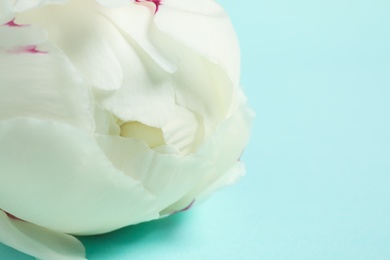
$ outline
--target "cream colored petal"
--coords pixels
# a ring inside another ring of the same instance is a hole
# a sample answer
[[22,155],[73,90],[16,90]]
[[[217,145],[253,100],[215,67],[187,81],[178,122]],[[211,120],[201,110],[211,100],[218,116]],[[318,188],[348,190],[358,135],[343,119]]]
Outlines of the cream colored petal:
[[87,88],[83,83],[69,64],[67,59],[61,55],[56,53],[44,54],[21,53],[19,54],[0,54],[0,120],[11,118],[18,116],[29,116],[44,119],[53,119],[90,130],[93,130],[94,126],[90,104],[90,94]]
[[0,2],[0,25],[6,24],[7,22],[11,21],[14,17],[13,6],[11,0],[3,0],[1,1]]
[[84,78],[89,85],[102,89],[109,90],[117,89],[121,87],[123,79],[123,72],[120,64],[110,45],[105,38],[99,31],[106,21],[101,16],[96,14],[96,11],[99,6],[94,1],[88,0],[82,1],[71,1],[65,5],[50,5],[31,10],[17,15],[17,21],[21,23],[26,23],[39,24],[45,27],[49,35],[49,40],[58,45],[61,49],[73,63],[78,70],[83,74]]
[[95,108],[94,112],[95,124],[96,124],[95,133],[106,135],[112,135],[119,136],[121,131],[120,127],[117,123],[117,119],[110,113],[100,105],[95,103]]
[[151,41],[150,36],[153,32],[153,23],[154,13],[144,6],[136,4],[133,4],[119,8],[101,8],[97,11],[109,20],[123,33],[125,37],[130,37],[129,41],[134,41],[137,45],[136,49],[140,49],[152,59],[156,64],[167,72],[171,73],[176,70],[176,66],[170,60],[169,56],[165,56],[155,47],[159,44]]
[[61,232],[76,234],[95,234],[107,232],[132,224],[150,220],[158,217],[156,198],[146,190],[140,182],[126,175],[115,167],[103,153],[92,135],[80,130],[64,124],[34,119],[27,119],[19,118],[11,120],[0,122],[0,188],[2,196],[0,198],[0,208],[26,221]]
[[30,116],[45,119],[53,119],[83,128],[93,131],[94,126],[91,105],[92,96],[89,89],[84,83],[77,72],[69,61],[60,51],[48,43],[40,44],[46,40],[46,34],[44,30],[37,26],[12,26],[4,25],[0,27],[0,39],[6,39],[0,42],[0,120],[19,116]]
[[[181,3],[163,2],[161,6],[166,8],[158,11],[156,15],[147,7],[139,3],[131,3],[121,8],[102,8],[90,2],[72,1],[64,6],[43,8],[17,16],[20,21],[28,21],[41,24],[47,29],[52,40],[61,47],[84,76],[87,82],[98,88],[95,92],[97,102],[124,122],[135,121],[154,127],[170,129],[172,133],[180,133],[180,128],[174,129],[168,125],[170,120],[177,115],[176,106],[183,107],[189,111],[187,121],[193,121],[194,114],[200,124],[198,129],[203,128],[206,136],[210,135],[219,123],[230,115],[230,111],[235,109],[237,89],[224,68],[228,61],[209,56],[209,52],[196,50],[185,40],[175,36],[190,33],[178,30],[171,33],[171,28],[164,28],[165,16],[158,18],[161,13],[167,12],[182,13]],[[230,24],[226,17],[220,17],[221,9],[216,4],[211,4],[214,11],[203,13],[199,8],[193,11],[199,13],[199,26],[215,18],[217,23],[229,28]],[[198,35],[197,41],[202,42],[203,49],[208,47],[210,29],[203,35]],[[235,41],[232,35],[223,34],[218,41]],[[182,22],[175,14],[174,23],[181,27]],[[236,56],[237,49],[232,48],[230,56]],[[186,139],[187,144],[181,143],[178,147],[191,146]],[[214,52],[214,45],[210,45],[210,53]],[[76,51],[67,46],[79,46]],[[192,7],[187,7],[190,14]],[[72,21],[66,19],[71,15]],[[194,128],[186,130],[198,131]],[[190,150],[184,147],[185,152]],[[198,6],[204,6],[203,2]],[[162,29],[158,29],[161,23]]]
[[216,1],[204,0],[164,0],[160,6],[159,10],[156,14],[155,23],[159,29],[181,43],[208,59],[213,63],[218,64],[224,68],[234,85],[238,86],[239,80],[240,62],[238,42],[232,25],[229,18],[220,5]]
[[196,150],[197,146],[201,143],[204,137],[204,127],[203,123],[200,118],[190,111],[184,107],[176,106],[174,112],[171,118],[168,119],[166,123],[162,128],[163,136],[164,134],[165,143],[173,146],[177,149],[180,150],[181,154],[187,154],[192,153]]
[[96,0],[97,2],[106,7],[117,7],[121,6],[128,5],[131,3],[131,0]]
[[243,164],[239,162],[239,158],[248,142],[252,120],[254,116],[253,112],[247,106],[244,100],[241,100],[241,105],[234,115],[226,120],[219,126],[214,134],[208,139],[204,143],[199,149],[196,155],[202,158],[206,158],[215,166],[214,170],[206,174],[202,174],[200,181],[196,184],[195,188],[188,193],[180,200],[166,209],[163,213],[168,214],[184,208],[195,199],[201,201],[217,190],[225,186],[232,184],[245,174],[245,169]]
[[[114,24],[106,24],[106,27],[100,27],[105,34],[106,38],[116,55],[122,67],[124,78],[121,88],[111,93],[95,91],[97,98],[105,108],[123,121],[137,121],[147,125],[160,128],[164,125],[173,112],[175,103],[170,74],[165,72],[136,41],[115,29]],[[128,23],[128,27],[133,26],[133,23]],[[130,18],[132,13],[128,13]]]
[[207,175],[202,181],[198,187],[200,193],[206,193],[204,194],[200,194],[199,199],[203,195],[210,194],[217,189],[226,185],[232,184],[233,180],[238,180],[244,173],[243,165],[238,162],[249,140],[250,135],[251,125],[254,115],[253,111],[249,109],[243,97],[242,98],[241,103],[237,112],[220,125],[212,137],[205,142],[196,154],[201,157],[208,158],[212,161],[215,167],[213,174]]
[[[122,90],[104,97],[102,104],[121,119],[137,121],[156,127],[161,127],[178,112],[173,110],[176,104],[189,110],[189,112],[200,117],[205,125],[206,134],[211,133],[219,122],[224,120],[232,106],[235,89],[226,72],[219,64],[214,64],[207,58],[200,55],[163,32],[156,27],[157,22],[152,23],[153,13],[146,7],[142,5],[134,5],[127,8],[104,10],[100,12],[116,26],[126,41],[121,41],[111,42],[111,46],[118,46],[112,49],[119,50],[118,56],[125,71],[125,75],[134,75],[125,80]],[[166,59],[176,68],[172,75],[168,73]],[[115,30],[110,29],[105,31],[107,36]],[[110,39],[119,39],[119,37],[106,37]],[[182,23],[177,19],[176,24]],[[118,42],[124,42],[120,46]],[[123,51],[130,48],[127,52]]]
[[17,27],[18,26],[8,26],[2,25],[4,26],[0,26],[0,50],[9,49],[15,47],[34,45],[41,44],[47,40],[47,35],[46,31],[42,28],[38,26],[33,26],[29,25]]
[[62,233],[51,230],[26,222],[10,218],[0,209],[0,242],[13,248],[42,260],[80,260],[85,259],[85,250],[82,244],[75,237]]
[[32,8],[40,7],[41,6],[53,4],[64,4],[70,0],[14,0],[14,10],[17,12],[22,12]]
[[[150,48],[141,44],[138,40],[146,41],[138,34],[147,35],[143,30],[150,24],[151,15],[141,7],[134,5],[117,9],[103,8],[92,1],[71,1],[65,6],[49,6],[37,9],[18,15],[17,21],[40,24],[48,31],[50,40],[60,47],[80,71],[87,82],[95,88],[96,100],[105,108],[123,121],[137,121],[155,127],[161,127],[170,115],[174,105],[174,95],[171,85],[169,74],[162,68],[170,65],[152,51],[148,52]],[[135,31],[134,35],[128,35],[124,30]],[[69,16],[74,17],[70,22]],[[156,64],[159,59],[161,64]]]
[[144,184],[146,189],[157,196],[159,210],[162,210],[179,199],[193,188],[203,174],[207,174],[213,168],[206,160],[188,156],[183,157],[177,154],[162,154],[152,150],[141,141],[134,138],[129,138],[106,136],[98,136],[99,144],[106,154],[117,168],[121,170],[133,178],[139,180]]

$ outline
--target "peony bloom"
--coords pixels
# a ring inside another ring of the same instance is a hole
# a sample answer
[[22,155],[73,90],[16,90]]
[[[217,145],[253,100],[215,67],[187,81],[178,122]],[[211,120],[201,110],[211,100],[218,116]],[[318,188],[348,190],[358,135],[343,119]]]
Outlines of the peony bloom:
[[234,32],[227,16],[214,0],[95,0],[0,0],[0,242],[41,259],[85,259],[83,245],[73,235],[87,235],[104,233],[130,225],[163,217],[188,208],[194,203],[202,200],[218,189],[234,182],[245,173],[239,158],[248,140],[252,112],[247,107],[244,95],[239,87],[239,51]]

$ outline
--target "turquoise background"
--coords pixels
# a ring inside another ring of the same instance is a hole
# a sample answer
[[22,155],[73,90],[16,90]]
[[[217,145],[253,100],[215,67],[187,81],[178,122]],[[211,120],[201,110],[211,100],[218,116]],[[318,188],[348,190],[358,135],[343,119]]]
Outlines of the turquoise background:
[[[90,259],[141,259],[228,259],[326,259],[381,260],[390,259],[390,125],[389,121],[390,103],[390,2],[377,0],[268,0],[219,0],[231,16],[241,42],[243,59],[242,68],[242,84],[257,115],[251,140],[243,159],[247,166],[247,176],[239,183],[218,193],[208,201],[188,212],[158,221],[127,228],[104,236],[83,238]],[[31,259],[26,256],[4,246],[0,246],[0,259]]]

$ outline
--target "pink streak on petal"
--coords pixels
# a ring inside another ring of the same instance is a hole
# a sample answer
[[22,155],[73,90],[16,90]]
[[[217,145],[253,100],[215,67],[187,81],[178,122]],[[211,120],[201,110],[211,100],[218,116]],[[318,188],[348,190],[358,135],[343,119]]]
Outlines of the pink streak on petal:
[[38,54],[45,54],[48,52],[44,51],[37,50],[37,46],[35,45],[27,45],[29,46],[18,47],[11,50],[8,52],[15,54],[27,53]]
[[162,2],[162,0],[134,0],[137,2],[146,2],[144,1],[149,2],[151,2],[155,4],[156,8],[154,13],[157,13]]
[[189,205],[182,209],[177,211],[174,211],[171,215],[182,212],[184,212],[188,210],[193,207],[193,206],[195,202],[195,198]]
[[24,220],[20,219],[13,215],[1,209],[0,210],[2,210],[10,219],[23,221]]
[[4,24],[5,26],[14,27],[24,27],[28,25],[23,25],[17,24],[14,22],[15,18],[13,19],[5,24]]

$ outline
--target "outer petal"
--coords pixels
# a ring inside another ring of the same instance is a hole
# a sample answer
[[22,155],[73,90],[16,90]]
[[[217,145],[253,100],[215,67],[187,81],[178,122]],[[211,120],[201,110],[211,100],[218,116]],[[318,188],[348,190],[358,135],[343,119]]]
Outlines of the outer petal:
[[63,233],[57,232],[26,222],[9,218],[4,212],[0,210],[0,242],[3,243],[20,251],[40,259],[46,260],[50,260],[54,259],[59,260],[78,260],[85,259],[85,250],[82,244],[75,238],[69,235]]
[[208,58],[211,62],[222,66],[226,71],[234,85],[238,86],[239,81],[240,61],[239,49],[237,39],[229,18],[223,9],[216,1],[208,0],[164,0],[161,5],[156,15],[155,23],[159,29],[184,45],[189,47],[201,55]]
[[0,122],[0,169],[1,177],[0,188],[2,196],[0,198],[0,208],[26,221],[58,231],[77,234],[94,234],[106,232],[132,224],[149,220],[159,217],[155,197],[145,190],[141,183],[124,174],[114,167],[98,146],[93,136],[70,126],[63,124],[33,119],[25,119],[21,118]]
[[[237,111],[220,125],[214,134],[207,140],[205,142],[196,153],[199,157],[207,158],[213,162],[216,168],[214,174],[209,175],[208,174],[204,184],[208,186],[214,181],[221,177],[231,169],[239,160],[249,140],[251,125],[254,115],[253,111],[249,109],[243,96],[241,96],[241,102]],[[238,171],[242,166],[238,166]]]
[[223,187],[231,184],[237,181],[245,172],[245,168],[243,164],[238,161],[249,139],[250,127],[254,114],[247,106],[242,97],[239,109],[229,118],[222,123],[211,137],[205,141],[199,149],[196,155],[202,158],[207,158],[213,164],[215,168],[212,172],[202,173],[202,177],[195,187],[180,200],[166,209],[162,214],[168,214],[184,208],[196,198],[196,201],[201,201],[217,190]]
[[94,127],[91,105],[91,93],[69,61],[61,52],[54,47],[48,44],[40,44],[46,41],[47,36],[44,30],[37,26],[25,26],[9,25],[5,24],[0,27],[0,121],[15,116],[28,116],[45,119],[54,119],[92,131]]
[[6,24],[7,22],[11,21],[14,17],[14,13],[12,0],[3,0],[1,1],[0,2],[0,25]]

